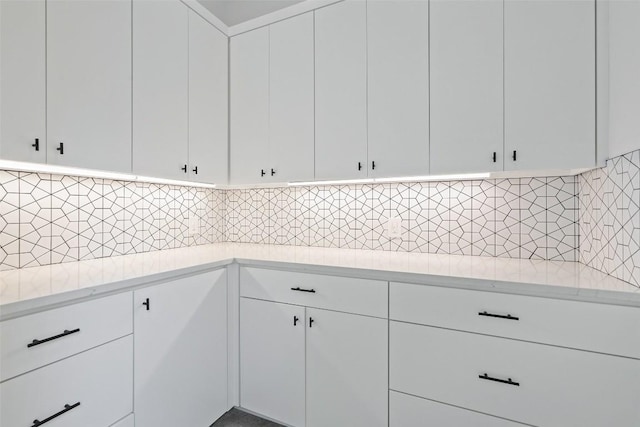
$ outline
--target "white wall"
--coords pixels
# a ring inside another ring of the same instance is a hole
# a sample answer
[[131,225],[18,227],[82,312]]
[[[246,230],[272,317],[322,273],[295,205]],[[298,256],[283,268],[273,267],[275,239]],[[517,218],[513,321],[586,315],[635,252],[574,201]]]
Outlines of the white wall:
[[609,118],[610,134],[609,159],[635,150],[640,149],[640,0],[611,0],[609,7],[609,41],[610,45],[609,50],[609,102],[610,114]]

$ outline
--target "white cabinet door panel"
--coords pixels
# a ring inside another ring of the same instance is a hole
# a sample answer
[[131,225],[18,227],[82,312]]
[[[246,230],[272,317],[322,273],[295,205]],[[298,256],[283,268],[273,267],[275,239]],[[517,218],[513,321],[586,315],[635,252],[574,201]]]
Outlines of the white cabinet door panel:
[[368,85],[368,164],[370,177],[410,176],[425,175],[429,172],[429,2],[421,0],[397,1],[374,0],[367,2]]
[[[504,13],[504,37],[505,157],[505,170],[520,170],[589,167],[595,165],[595,2],[591,0],[505,0]],[[517,152],[516,161],[512,159],[513,151]]]
[[304,181],[314,180],[314,30],[313,13],[309,12],[305,14],[270,25],[269,88],[269,120],[270,168],[274,168],[276,172],[272,180],[279,182]]
[[[263,27],[232,38],[230,44],[230,74],[231,113],[230,121],[231,151],[231,167],[230,180],[232,184],[246,184],[264,182],[270,180],[269,149],[269,27]],[[265,175],[260,174],[264,169]]]
[[503,170],[503,0],[432,0],[430,4],[431,19],[430,24],[431,134],[431,173],[438,174],[485,172]]
[[[2,0],[0,6],[0,158],[19,161],[46,163],[46,126],[45,95],[46,75],[45,30],[46,8],[44,0]],[[37,138],[39,145],[37,152],[33,146]]]
[[388,416],[388,320],[330,311],[307,308],[307,389],[306,402],[308,427],[348,426],[353,427],[366,427],[387,426]]
[[[136,427],[208,426],[229,409],[227,405],[227,323],[226,272],[218,270],[134,291],[135,383],[135,409]],[[142,303],[149,301],[148,309]]]
[[189,176],[181,168],[187,165],[188,147],[188,8],[178,0],[167,0],[163,1],[133,1],[133,171],[139,175],[177,179],[185,179]]
[[190,10],[189,15],[189,180],[208,183],[226,184],[228,169],[228,41],[227,37],[197,14]]
[[366,52],[366,2],[357,0],[348,0],[315,11],[315,115],[316,123],[315,136],[315,176],[316,180],[359,178],[367,178],[367,98],[366,69],[367,65]]
[[[47,117],[48,163],[93,169],[131,172],[131,125],[131,26],[131,1],[49,0],[47,4]],[[57,150],[63,144],[63,154]]]
[[297,306],[244,298],[240,300],[240,347],[241,351],[240,370],[241,392],[240,403],[242,407],[295,427],[303,427],[305,423],[305,308]]

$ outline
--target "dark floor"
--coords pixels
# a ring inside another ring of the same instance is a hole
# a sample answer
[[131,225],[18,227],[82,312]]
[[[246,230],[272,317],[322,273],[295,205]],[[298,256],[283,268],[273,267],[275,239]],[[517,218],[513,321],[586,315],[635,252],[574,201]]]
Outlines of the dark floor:
[[211,427],[283,427],[279,424],[265,420],[237,409],[233,408],[216,421]]

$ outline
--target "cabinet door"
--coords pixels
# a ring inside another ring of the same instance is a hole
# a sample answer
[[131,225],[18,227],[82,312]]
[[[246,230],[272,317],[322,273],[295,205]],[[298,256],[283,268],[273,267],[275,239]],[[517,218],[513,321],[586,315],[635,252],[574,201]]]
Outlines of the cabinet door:
[[315,11],[315,117],[316,121],[315,136],[315,178],[319,180],[357,178],[367,178],[367,95],[366,72],[367,63],[366,54],[366,2],[357,0],[348,0]]
[[305,313],[304,307],[244,298],[240,300],[240,363],[241,381],[240,388],[241,392],[240,403],[242,407],[292,426],[303,427],[305,423]]
[[306,402],[308,427],[330,426],[371,427],[387,425],[388,417],[388,320],[317,309],[307,309],[307,389]]
[[135,385],[135,415],[137,427],[209,426],[227,410],[227,359],[226,272],[214,271],[134,291]]
[[503,0],[432,0],[430,4],[431,18],[430,22],[431,134],[431,173],[436,174],[484,172],[502,170],[503,164]]
[[421,0],[401,1],[374,0],[368,2],[367,17],[368,71],[368,139],[369,177],[408,176],[427,175],[429,168],[429,3]]
[[226,36],[193,11],[189,11],[189,170],[191,181],[222,184],[227,183],[228,165],[228,40]]
[[[48,0],[47,5],[47,117],[48,163],[52,164],[114,171],[131,172],[131,23],[131,1],[55,0]],[[63,143],[63,150],[58,150]]]
[[[505,0],[504,15],[505,139],[505,170],[518,170],[591,167],[595,165],[595,7],[594,0]],[[515,150],[517,160],[512,159]]]
[[[0,6],[0,158],[12,160],[42,163],[46,162],[45,91],[46,78],[45,61],[45,0],[2,0]],[[38,140],[38,150],[33,146]]]
[[307,13],[302,15],[276,23],[270,26],[269,116],[270,168],[274,168],[276,172],[272,179],[279,182],[309,181],[314,179],[314,48],[313,13]]
[[[269,146],[269,27],[264,27],[231,38],[230,47],[230,64],[231,118],[230,122],[231,144],[231,184],[239,184],[258,183],[267,181],[270,176],[270,167],[268,158]],[[265,173],[263,177],[261,170]]]
[[163,1],[133,1],[133,171],[139,175],[178,179],[187,179],[188,135],[188,8],[178,0],[167,0]]

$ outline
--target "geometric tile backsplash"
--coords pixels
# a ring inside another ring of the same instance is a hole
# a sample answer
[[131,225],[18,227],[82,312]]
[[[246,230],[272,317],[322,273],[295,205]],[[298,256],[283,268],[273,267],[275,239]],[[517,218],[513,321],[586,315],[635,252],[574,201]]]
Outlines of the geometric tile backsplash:
[[580,198],[580,262],[640,287],[640,151],[636,151],[609,160],[606,167],[587,172],[579,176]]
[[[103,179],[8,171],[0,171],[0,269],[20,268],[144,252],[224,241],[223,220],[224,192],[204,188],[184,187],[136,182],[126,182]],[[196,218],[200,231],[192,237],[189,233],[189,218]]]
[[[224,190],[22,172],[0,171],[0,270],[128,254],[227,241],[253,243],[416,252],[570,261],[579,261],[640,287],[640,150],[608,161],[607,166],[577,176],[438,182],[260,188]],[[388,238],[386,231],[388,218],[400,218],[402,229],[401,238]],[[189,231],[190,220],[200,231],[192,236]]]

